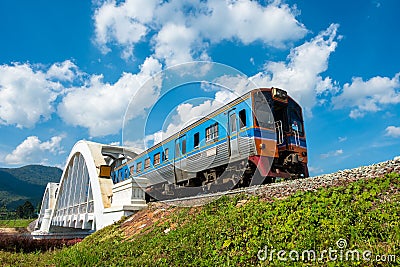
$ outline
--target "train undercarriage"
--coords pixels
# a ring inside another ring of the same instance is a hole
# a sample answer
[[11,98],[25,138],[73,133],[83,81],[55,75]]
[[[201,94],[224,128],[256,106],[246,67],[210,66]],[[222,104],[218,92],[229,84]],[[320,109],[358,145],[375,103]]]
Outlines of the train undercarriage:
[[301,162],[297,153],[290,153],[283,158],[270,158],[259,156],[250,156],[249,158],[202,171],[197,173],[196,177],[179,183],[173,184],[166,182],[149,186],[146,190],[146,201],[165,200],[179,198],[226,191],[238,188],[271,183],[281,180],[288,180],[308,177],[307,165]]

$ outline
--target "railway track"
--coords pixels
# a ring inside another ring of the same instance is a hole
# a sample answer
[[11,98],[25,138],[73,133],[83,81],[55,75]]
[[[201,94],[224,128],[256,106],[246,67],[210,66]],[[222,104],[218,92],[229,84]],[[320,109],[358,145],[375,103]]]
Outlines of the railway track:
[[267,184],[234,189],[228,191],[212,193],[208,193],[194,196],[171,199],[161,201],[161,202],[172,205],[181,206],[195,206],[202,205],[222,196],[244,193],[258,196],[264,199],[272,201],[277,198],[284,198],[299,191],[314,191],[321,187],[342,186],[361,179],[380,177],[392,172],[400,173],[400,158],[396,157],[395,159],[367,166],[364,166],[352,169],[341,170],[334,173],[299,179],[285,181]]
[[210,193],[203,194],[194,196],[178,198],[167,200],[162,201],[162,202],[172,204],[179,202],[195,200],[201,199],[214,198],[220,197],[226,195],[232,195],[241,193],[245,193],[253,191],[253,192],[257,190],[259,188],[263,186],[261,185],[256,185],[258,186],[253,186],[244,188],[240,188],[222,192]]
[[[287,180],[289,181],[284,181],[267,184],[257,185],[247,187],[243,187],[221,192],[209,193],[201,194],[194,196],[187,197],[183,197],[161,201],[161,202],[173,205],[181,206],[183,202],[183,206],[187,206],[185,204],[189,203],[188,207],[194,205],[190,204],[192,201],[198,201],[203,204],[203,202],[209,202],[209,200],[213,200],[220,197],[230,195],[245,193],[254,195],[258,195],[258,192],[266,191],[267,190],[281,188],[292,184],[295,180]],[[206,201],[200,201],[204,199]],[[305,178],[308,179],[313,179],[311,178]],[[301,179],[304,180],[306,179]]]

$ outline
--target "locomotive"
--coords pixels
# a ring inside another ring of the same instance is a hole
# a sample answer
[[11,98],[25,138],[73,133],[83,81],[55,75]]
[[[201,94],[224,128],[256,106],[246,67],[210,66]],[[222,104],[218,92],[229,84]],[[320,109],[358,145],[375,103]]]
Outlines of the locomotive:
[[113,171],[111,176],[114,183],[118,183],[131,177],[145,177],[150,181],[146,191],[149,198],[164,199],[171,197],[184,196],[207,192],[219,191],[264,183],[273,182],[276,178],[283,179],[303,178],[308,177],[306,137],[304,127],[304,122],[301,107],[284,90],[272,87],[254,89],[221,107],[169,137],[123,163],[116,161],[112,167]]

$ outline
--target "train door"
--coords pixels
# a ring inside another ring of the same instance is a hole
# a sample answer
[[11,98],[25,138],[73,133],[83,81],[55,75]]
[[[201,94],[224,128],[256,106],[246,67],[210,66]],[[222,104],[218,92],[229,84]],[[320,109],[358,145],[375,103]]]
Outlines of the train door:
[[277,138],[278,145],[283,145],[287,147],[288,142],[287,138],[287,134],[289,130],[288,124],[287,105],[288,104],[277,102],[279,101],[274,101],[273,109],[273,113],[275,122]]
[[187,179],[187,172],[185,171],[186,167],[186,155],[185,157],[186,151],[186,135],[184,135],[179,137],[179,138],[175,140],[175,151],[174,164],[174,168],[176,180],[176,182],[179,182]]
[[228,148],[229,154],[231,158],[235,158],[239,156],[239,150],[238,141],[239,139],[238,132],[237,115],[235,111],[236,110],[232,110],[228,112],[228,135],[227,133]]

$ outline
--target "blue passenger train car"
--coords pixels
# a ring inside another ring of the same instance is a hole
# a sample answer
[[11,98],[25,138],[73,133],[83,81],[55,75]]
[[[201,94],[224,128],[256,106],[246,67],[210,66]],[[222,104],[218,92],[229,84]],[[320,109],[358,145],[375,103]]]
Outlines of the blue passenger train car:
[[112,179],[115,184],[131,176],[148,178],[150,184],[147,190],[149,194],[168,195],[176,195],[180,188],[199,188],[203,191],[249,185],[272,181],[277,177],[290,178],[308,177],[306,137],[301,107],[283,90],[276,88],[262,88],[253,90],[234,100],[143,152],[120,166],[113,166]]

